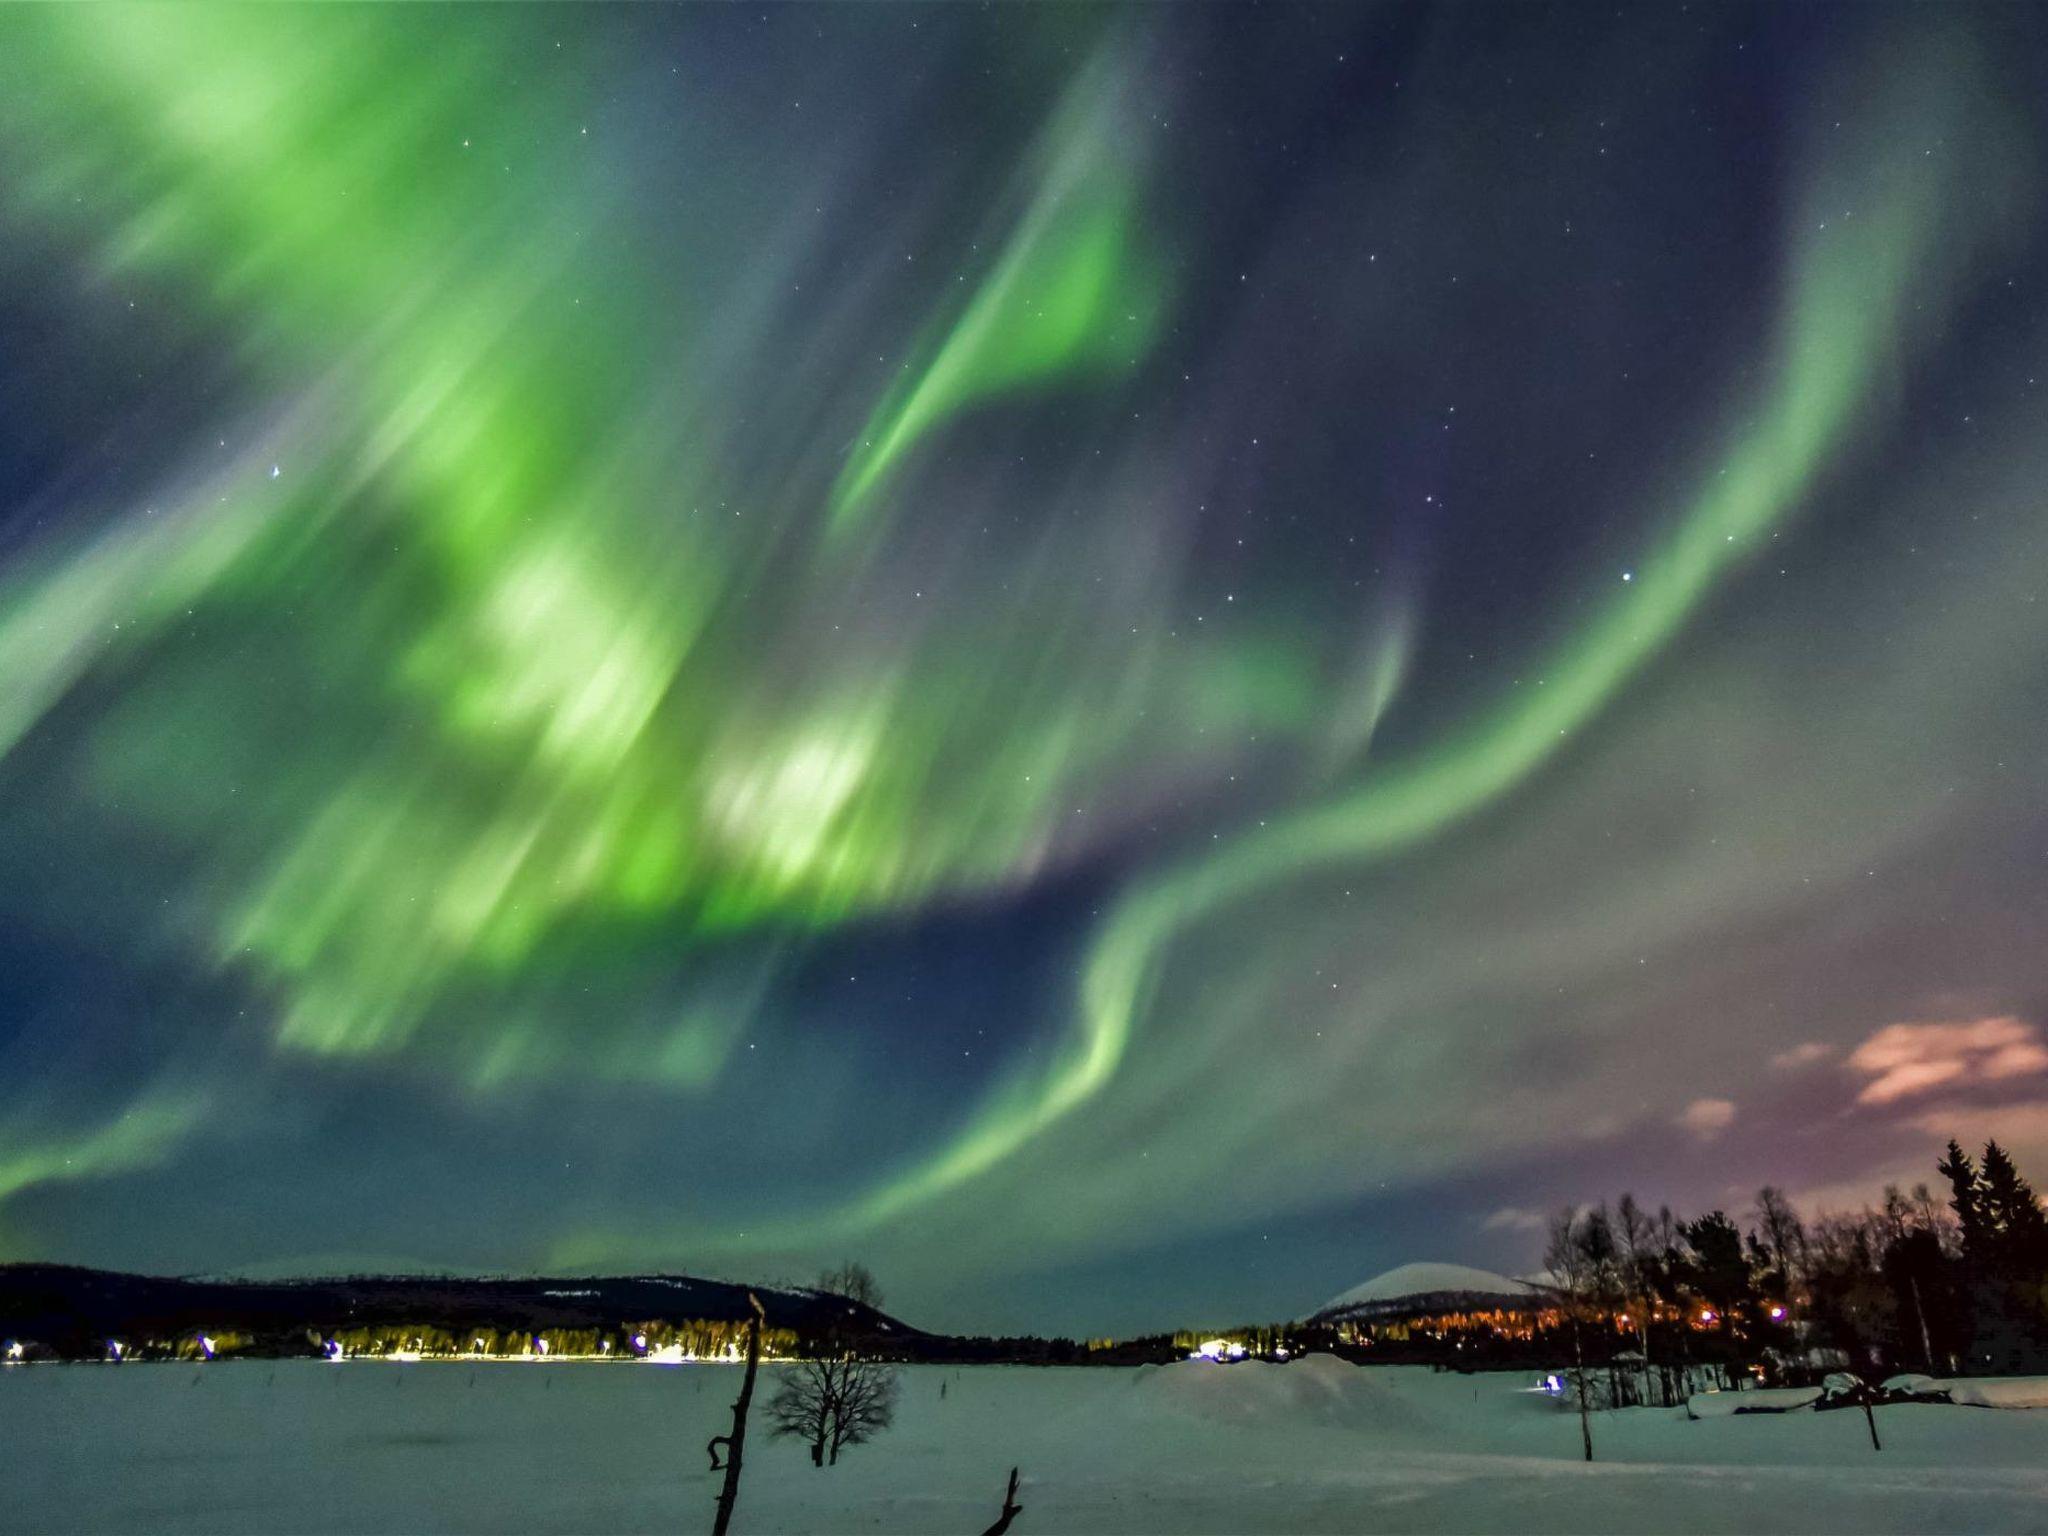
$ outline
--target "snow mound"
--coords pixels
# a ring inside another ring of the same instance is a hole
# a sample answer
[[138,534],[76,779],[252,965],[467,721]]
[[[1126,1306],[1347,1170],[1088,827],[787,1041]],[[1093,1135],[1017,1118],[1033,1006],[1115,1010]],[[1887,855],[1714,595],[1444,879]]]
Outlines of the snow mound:
[[1358,1369],[1335,1357],[1314,1355],[1283,1364],[1250,1359],[1226,1365],[1188,1361],[1145,1370],[1142,1384],[1149,1398],[1191,1416],[1228,1422],[1277,1421],[1277,1417],[1301,1416],[1326,1423],[1345,1418]]
[[2000,1378],[1962,1378],[1939,1382],[1939,1388],[1946,1391],[1951,1402],[1957,1405],[2012,1409],[2048,1409],[2048,1376]]
[[1528,1297],[1533,1291],[1527,1283],[1468,1266],[1445,1263],[1418,1262],[1401,1265],[1338,1295],[1321,1308],[1319,1315],[1424,1296],[1444,1294],[1512,1298]]
[[[1381,1444],[1440,1444],[1446,1431],[1437,1402],[1416,1383],[1427,1371],[1370,1370],[1329,1355],[1307,1354],[1285,1363],[1251,1360],[1228,1364],[1188,1361],[1142,1369],[1129,1405],[1139,1421],[1156,1424],[1161,1409],[1181,1420],[1232,1427],[1289,1423],[1339,1429],[1348,1435],[1368,1435]],[[1507,1393],[1510,1410],[1527,1407],[1526,1393]]]

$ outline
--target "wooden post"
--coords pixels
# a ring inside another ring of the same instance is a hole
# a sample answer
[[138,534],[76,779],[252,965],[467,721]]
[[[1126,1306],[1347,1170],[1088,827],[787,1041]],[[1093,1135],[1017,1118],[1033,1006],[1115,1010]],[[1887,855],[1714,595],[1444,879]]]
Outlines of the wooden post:
[[998,1519],[984,1531],[983,1536],[1005,1536],[1016,1516],[1022,1512],[1022,1506],[1015,1502],[1019,1479],[1019,1468],[1013,1467],[1010,1473],[1003,1506]]
[[[757,1296],[750,1292],[748,1298],[753,1314],[747,1325],[747,1345],[745,1371],[741,1389],[733,1409],[733,1426],[729,1435],[715,1437],[707,1444],[712,1470],[723,1470],[725,1475],[716,1506],[714,1536],[726,1536],[738,1495],[749,1409],[756,1382],[760,1352],[760,1337],[766,1314]],[[719,1448],[725,1446],[725,1460],[721,1464]]]

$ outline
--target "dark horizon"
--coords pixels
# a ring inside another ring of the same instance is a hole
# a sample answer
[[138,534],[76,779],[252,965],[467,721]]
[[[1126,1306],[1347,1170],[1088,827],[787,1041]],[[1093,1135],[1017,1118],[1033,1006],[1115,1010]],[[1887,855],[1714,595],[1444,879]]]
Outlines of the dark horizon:
[[[172,1274],[110,1269],[56,1258],[10,1255],[0,1266],[76,1269],[97,1275],[231,1286],[311,1286],[358,1280],[524,1283],[680,1279],[736,1290],[831,1291],[832,1274],[779,1272],[744,1273],[669,1269],[490,1270],[341,1262],[319,1269],[270,1265],[238,1269],[201,1269]],[[1094,1327],[1050,1326],[1029,1320],[1034,1276],[1028,1272],[1012,1279],[1024,1309],[995,1321],[970,1315],[938,1323],[910,1314],[890,1299],[885,1284],[877,1310],[914,1329],[946,1336],[1135,1340],[1205,1328],[1235,1328],[1303,1322],[1316,1316],[1342,1291],[1409,1266],[1427,1269],[1448,1264],[1483,1271],[1494,1269],[1461,1254],[1415,1253],[1385,1263],[1328,1289],[1317,1302],[1288,1309],[1252,1307],[1229,1313],[1199,1299],[1181,1312],[1112,1330]],[[1617,1197],[1639,1198],[1625,1183],[1617,1189],[1582,1192],[1533,1220],[1514,1224],[1517,1233],[1541,1254],[1563,1212],[1605,1211]],[[1761,1198],[1784,1195],[1779,1185],[1761,1185],[1744,1200],[1671,1212],[1677,1220],[1725,1215],[1754,1243],[1762,1238]],[[1885,1186],[1881,1193],[1931,1203],[1940,1220],[1953,1229],[1952,1200],[1939,1159],[1930,1159],[1928,1177]],[[1801,1208],[1797,1201],[1786,1201],[1795,1216],[1814,1221],[1873,1214],[1879,1202],[1872,1198],[1858,1207]],[[1498,1267],[1500,1277],[1528,1285],[1544,1285],[1543,1255],[1523,1264]],[[1667,1202],[1639,1201],[1645,1211],[1671,1210]]]

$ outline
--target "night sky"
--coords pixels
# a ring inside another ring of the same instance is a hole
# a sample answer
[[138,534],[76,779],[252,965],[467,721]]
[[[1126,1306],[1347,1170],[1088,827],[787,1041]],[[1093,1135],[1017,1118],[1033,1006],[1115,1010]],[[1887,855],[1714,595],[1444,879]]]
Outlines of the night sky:
[[928,1327],[1097,1332],[1286,1316],[1409,1258],[1530,1268],[1544,1210],[1606,1193],[1742,1212],[1765,1180],[1824,1204],[1930,1176],[1940,1139],[2000,1134],[2040,1180],[2048,1138],[2048,25],[2027,7],[1657,7],[11,8],[0,14],[0,1255],[179,1271],[654,1269],[768,1279],[862,1258],[901,1314]]

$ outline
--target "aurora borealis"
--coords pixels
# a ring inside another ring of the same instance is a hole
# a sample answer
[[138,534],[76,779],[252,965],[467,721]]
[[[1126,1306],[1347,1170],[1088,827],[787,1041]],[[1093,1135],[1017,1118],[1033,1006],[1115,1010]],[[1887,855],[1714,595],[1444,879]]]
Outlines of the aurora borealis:
[[928,1326],[1097,1330],[1287,1312],[1409,1257],[1526,1266],[1534,1214],[1594,1186],[1732,1208],[1766,1179],[1824,1199],[1918,1177],[1950,1129],[2048,1153],[2048,34],[2019,8],[209,7],[12,7],[0,34],[0,1253],[163,1271],[411,1265],[798,1274],[851,1253]]

